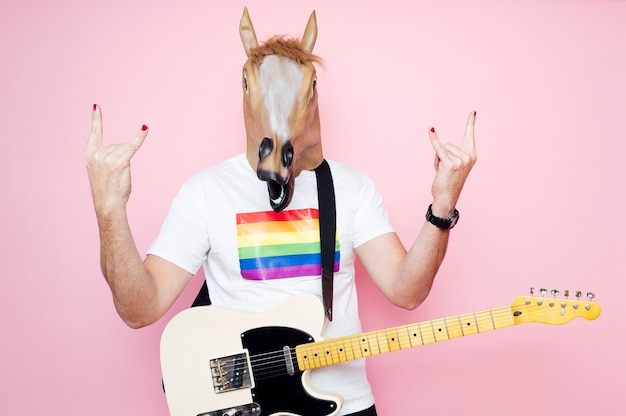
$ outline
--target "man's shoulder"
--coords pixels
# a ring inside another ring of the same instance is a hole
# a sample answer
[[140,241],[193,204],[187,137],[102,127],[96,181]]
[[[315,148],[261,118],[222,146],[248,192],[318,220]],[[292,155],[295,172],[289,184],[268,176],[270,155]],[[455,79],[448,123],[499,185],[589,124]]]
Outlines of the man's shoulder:
[[188,182],[201,182],[208,179],[213,180],[219,177],[245,174],[247,171],[246,167],[248,166],[245,158],[245,154],[237,154],[213,165],[198,171],[189,178]]
[[371,182],[370,177],[364,172],[358,169],[343,163],[332,160],[327,160],[328,163],[331,169],[331,172],[335,181],[351,183],[358,182],[358,183]]

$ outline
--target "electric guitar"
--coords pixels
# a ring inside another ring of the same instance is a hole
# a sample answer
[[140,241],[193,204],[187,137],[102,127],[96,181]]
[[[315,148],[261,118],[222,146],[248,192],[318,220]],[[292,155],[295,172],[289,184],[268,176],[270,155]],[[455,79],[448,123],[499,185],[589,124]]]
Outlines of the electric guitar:
[[579,291],[574,299],[556,299],[557,291],[552,291],[553,297],[520,296],[509,306],[326,340],[321,337],[325,318],[322,304],[315,295],[293,296],[264,314],[256,314],[234,311],[213,306],[201,306],[183,310],[170,321],[164,330],[161,341],[161,363],[164,387],[171,416],[259,416],[280,415],[331,416],[337,414],[343,404],[341,395],[318,391],[309,380],[310,370],[366,357],[531,322],[551,324],[564,324],[578,316],[592,321],[600,315],[600,306],[594,302],[592,292],[583,300]]

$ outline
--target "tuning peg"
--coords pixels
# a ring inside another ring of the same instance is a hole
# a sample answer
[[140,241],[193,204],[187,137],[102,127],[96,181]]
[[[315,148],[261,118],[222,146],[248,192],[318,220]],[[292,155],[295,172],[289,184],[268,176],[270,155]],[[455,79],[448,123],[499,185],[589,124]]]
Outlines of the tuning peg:
[[582,292],[581,291],[577,291],[576,293],[576,297],[580,300],[582,295]]
[[544,296],[546,295],[547,291],[547,289],[543,288],[541,288],[540,291],[541,295]]
[[551,289],[551,293],[556,299],[556,297],[559,293],[559,291],[555,289],[553,289],[552,291]]
[[534,295],[534,287],[531,287],[530,290],[530,295]]
[[569,290],[565,290],[564,293],[565,298],[568,299],[569,295]]
[[587,295],[588,300],[591,301],[595,298],[595,294],[591,292],[588,292]]

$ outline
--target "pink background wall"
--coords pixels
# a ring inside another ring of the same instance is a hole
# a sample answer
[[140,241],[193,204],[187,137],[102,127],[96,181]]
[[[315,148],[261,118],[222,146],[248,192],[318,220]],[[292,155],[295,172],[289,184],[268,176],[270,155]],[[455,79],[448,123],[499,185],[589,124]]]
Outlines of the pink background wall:
[[325,154],[370,173],[384,196],[398,234],[409,245],[415,237],[429,203],[433,153],[425,130],[432,123],[444,140],[460,143],[467,113],[478,110],[476,134],[479,159],[459,203],[461,221],[453,232],[448,256],[428,300],[412,313],[389,306],[362,272],[359,277],[364,327],[369,330],[507,305],[531,287],[594,291],[604,311],[596,322],[577,319],[563,326],[531,324],[368,359],[369,371],[381,415],[402,414],[551,414],[558,409],[570,415],[619,414],[623,405],[625,358],[623,294],[626,250],[624,216],[626,80],[626,2],[618,1],[446,1],[309,1],[217,1],[18,1],[0,3],[0,162],[2,283],[0,293],[0,399],[3,414],[167,415],[160,384],[159,337],[168,318],[189,304],[201,282],[198,276],[167,317],[151,327],[136,331],[127,328],[115,314],[106,284],[99,273],[98,236],[86,173],[80,156],[89,132],[91,104],[103,106],[106,143],[130,140],[143,122],[151,127],[148,139],[133,161],[134,192],[128,208],[138,247],[144,252],[155,237],[174,193],[190,174],[244,149],[240,78],[244,55],[237,28],[244,4],[248,6],[260,40],[278,32],[300,36],[312,8],[317,10],[319,35],[315,51],[326,60],[326,68],[318,71]]

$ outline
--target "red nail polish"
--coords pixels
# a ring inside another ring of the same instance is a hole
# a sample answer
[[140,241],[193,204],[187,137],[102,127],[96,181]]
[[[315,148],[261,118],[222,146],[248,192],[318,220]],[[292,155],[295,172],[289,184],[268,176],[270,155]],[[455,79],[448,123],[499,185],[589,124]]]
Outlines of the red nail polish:
[[430,133],[434,133],[435,131],[434,127],[431,127],[430,131],[432,132]]
[[97,104],[93,104],[93,110],[94,112],[97,108]]
[[475,110],[474,112],[474,116],[475,118],[477,113]]
[[148,129],[148,127],[144,124],[142,127],[142,131],[144,131]]

